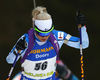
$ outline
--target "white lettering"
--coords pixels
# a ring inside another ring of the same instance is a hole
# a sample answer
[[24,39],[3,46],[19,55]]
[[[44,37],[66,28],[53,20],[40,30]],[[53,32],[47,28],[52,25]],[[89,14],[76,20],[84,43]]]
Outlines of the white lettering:
[[50,55],[48,54],[41,54],[43,55],[36,54],[36,58],[48,57]]

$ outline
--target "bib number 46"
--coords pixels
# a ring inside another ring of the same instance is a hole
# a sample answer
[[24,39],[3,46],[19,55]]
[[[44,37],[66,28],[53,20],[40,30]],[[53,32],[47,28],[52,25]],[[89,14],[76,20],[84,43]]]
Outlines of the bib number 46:
[[48,64],[46,60],[45,62],[41,63],[36,63],[35,68],[33,69],[37,70],[41,70],[39,69],[44,70],[47,68],[47,64]]

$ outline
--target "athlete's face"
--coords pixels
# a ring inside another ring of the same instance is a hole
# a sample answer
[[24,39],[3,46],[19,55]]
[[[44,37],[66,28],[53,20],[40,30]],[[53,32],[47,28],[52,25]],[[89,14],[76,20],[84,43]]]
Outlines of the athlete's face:
[[41,36],[37,34],[36,35],[41,42],[44,42],[48,40],[46,39],[48,39],[50,35],[46,36]]

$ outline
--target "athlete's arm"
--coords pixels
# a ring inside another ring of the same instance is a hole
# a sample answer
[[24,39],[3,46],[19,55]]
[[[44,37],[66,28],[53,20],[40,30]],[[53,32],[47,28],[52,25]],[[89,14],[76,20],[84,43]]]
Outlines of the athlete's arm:
[[[84,49],[88,47],[89,45],[89,40],[88,35],[86,29],[86,27],[84,25],[81,29],[82,35],[82,48]],[[66,43],[64,43],[71,47],[73,47],[79,49],[80,47],[80,40],[78,40],[75,42],[71,41],[72,38],[70,38],[70,40]]]
[[[64,43],[69,46],[71,47],[78,48],[79,50],[80,46],[80,41],[78,37],[72,36],[69,34],[62,31],[54,30],[52,32],[55,36],[58,41],[58,42],[60,46],[60,49],[63,44]],[[88,35],[86,31],[86,27],[84,25],[82,28],[82,43],[83,49],[88,47],[89,46],[89,42]]]
[[[25,34],[21,36],[16,43],[12,49],[10,53],[9,51],[8,57],[7,55],[6,60],[9,64],[12,64],[14,61],[18,52],[18,48],[17,50],[16,45],[21,38],[22,40],[24,36],[25,38],[25,40],[28,46],[28,34]],[[17,60],[24,55],[25,52],[27,48],[25,50],[21,50],[20,54],[21,53],[20,55],[19,55]]]

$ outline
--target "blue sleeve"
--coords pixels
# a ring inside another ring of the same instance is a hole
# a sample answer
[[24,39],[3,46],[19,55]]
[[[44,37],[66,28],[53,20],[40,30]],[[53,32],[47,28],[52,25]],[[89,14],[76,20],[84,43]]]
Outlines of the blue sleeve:
[[[70,35],[67,33],[62,31],[54,30],[52,32],[55,36],[57,40],[65,40],[66,39],[67,35]],[[71,41],[75,42],[79,41],[79,38],[77,37],[71,36],[69,39],[69,41]]]
[[74,41],[75,42],[79,41],[79,38],[77,37],[72,36],[69,40],[70,41]]
[[[11,51],[11,53],[10,51],[7,57],[6,56],[6,61],[10,64],[12,64],[14,61],[16,57],[15,53],[14,55],[14,50],[17,54],[18,52],[15,46],[17,44],[15,44]],[[29,41],[29,39],[28,41],[29,37],[28,34],[25,34],[21,36],[16,43],[22,38],[25,36],[25,40],[27,43],[28,45]],[[25,50],[21,50],[21,52],[22,54],[18,56],[18,57],[17,61],[21,56],[23,56],[25,51],[27,48]]]
[[[58,42],[59,46],[59,48],[61,48],[64,42],[64,40],[66,40],[70,41],[75,42],[79,41],[79,38],[77,37],[72,36],[62,31],[54,30],[52,32],[56,38]],[[68,38],[69,38],[70,39],[68,39]]]
[[[86,28],[84,25],[81,29],[82,37],[82,49],[84,49],[88,47],[89,45],[89,38],[87,33]],[[73,47],[77,49],[81,48],[80,47],[80,40],[77,42],[68,41],[67,44],[68,46]]]
[[[63,43],[71,47],[73,47],[79,49],[80,47],[80,41],[78,37],[71,36],[71,35],[65,32],[56,30],[53,30],[52,32],[55,36],[60,46],[61,49],[61,47],[63,44]],[[82,32],[82,48],[84,49],[88,47],[89,45],[89,40],[88,35],[86,29],[86,27],[84,26],[81,28]]]

